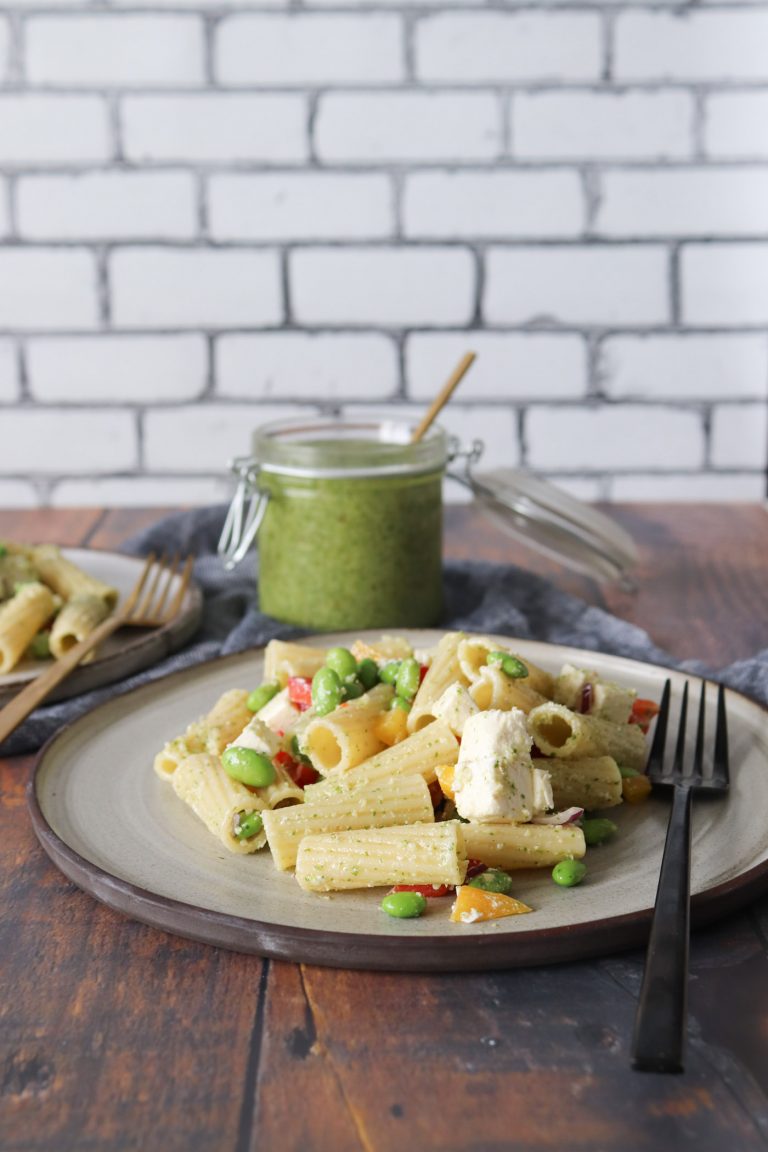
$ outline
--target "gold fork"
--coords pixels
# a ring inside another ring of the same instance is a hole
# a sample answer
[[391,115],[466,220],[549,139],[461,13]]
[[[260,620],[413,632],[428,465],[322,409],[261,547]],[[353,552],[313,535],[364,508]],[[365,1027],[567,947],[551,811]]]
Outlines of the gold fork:
[[[87,655],[113,633],[123,626],[159,627],[172,621],[181,609],[191,576],[193,556],[187,557],[179,574],[179,556],[169,559],[149,554],[138,580],[122,605],[81,640],[68,649],[65,654],[26,686],[0,712],[0,743],[14,730]],[[177,588],[172,589],[178,573]]]

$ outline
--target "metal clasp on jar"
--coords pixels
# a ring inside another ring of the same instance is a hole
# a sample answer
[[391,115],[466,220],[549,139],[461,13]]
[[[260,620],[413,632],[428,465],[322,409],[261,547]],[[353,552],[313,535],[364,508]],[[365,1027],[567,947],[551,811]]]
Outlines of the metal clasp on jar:
[[226,567],[229,571],[242,561],[255,539],[267,507],[268,495],[258,488],[259,466],[253,457],[237,457],[230,462],[230,469],[237,478],[237,485],[227,513],[217,548],[218,553],[223,559]]
[[[449,441],[448,456],[446,471],[447,476],[473,491],[473,485],[470,475],[472,466],[479,461],[484,451],[484,442],[478,439],[473,440],[469,448],[461,448],[459,440],[455,437],[451,437]],[[463,468],[453,469],[449,466],[461,461]]]

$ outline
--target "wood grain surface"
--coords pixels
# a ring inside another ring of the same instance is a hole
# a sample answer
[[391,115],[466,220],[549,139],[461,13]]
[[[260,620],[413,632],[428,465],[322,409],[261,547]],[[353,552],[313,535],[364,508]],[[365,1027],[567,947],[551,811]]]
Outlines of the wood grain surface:
[[[768,899],[693,935],[688,1070],[679,1077],[631,1072],[628,1051],[644,956],[637,951],[575,964],[468,975],[410,975],[350,971],[264,961],[179,939],[123,918],[79,891],[50,864],[32,834],[24,803],[32,757],[0,761],[0,1148],[5,1152],[326,1152],[476,1152],[570,1150],[735,1152],[768,1148]],[[762,506],[639,506],[612,509],[641,547],[635,591],[600,586],[540,558],[465,505],[447,509],[447,554],[534,566],[566,590],[638,624],[673,655],[723,665],[768,647],[768,522]],[[0,511],[0,536],[110,549],[160,517],[163,509]]]

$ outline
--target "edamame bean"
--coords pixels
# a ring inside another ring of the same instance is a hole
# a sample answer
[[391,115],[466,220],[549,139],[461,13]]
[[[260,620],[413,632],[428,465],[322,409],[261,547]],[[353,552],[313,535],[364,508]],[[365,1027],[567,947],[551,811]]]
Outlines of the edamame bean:
[[395,680],[395,689],[397,694],[405,699],[412,699],[418,690],[420,682],[420,665],[414,658],[407,658],[402,661]]
[[552,870],[552,877],[555,883],[564,887],[569,887],[579,885],[586,875],[586,867],[580,860],[570,859],[559,861]]
[[380,905],[381,909],[389,915],[396,918],[414,918],[422,915],[426,908],[427,900],[421,893],[414,891],[403,891],[401,892],[391,892],[386,895]]
[[35,659],[45,659],[51,657],[50,642],[50,632],[39,632],[33,638],[28,648],[28,652],[31,657]]
[[494,869],[490,868],[468,881],[469,885],[486,891],[498,893],[507,894],[511,891],[512,885],[512,878],[505,872],[499,869]]
[[342,681],[356,674],[358,669],[357,661],[353,654],[345,647],[337,646],[329,649],[326,656],[326,666],[332,669]]
[[273,763],[267,756],[250,748],[234,745],[226,748],[222,755],[222,764],[225,770],[230,777],[250,787],[265,787],[274,782],[276,773]]
[[638,770],[631,767],[623,766],[619,764],[618,766],[620,774],[622,778],[632,778],[642,775]]
[[359,662],[358,666],[357,675],[367,692],[379,682],[379,667],[373,659],[367,657]]
[[257,712],[267,704],[280,690],[280,685],[275,682],[264,682],[250,693],[246,701],[246,705],[249,710],[253,712]]
[[342,701],[342,681],[336,672],[326,665],[320,668],[315,674],[312,680],[312,701],[317,715],[325,715],[337,707]]
[[343,699],[356,699],[362,696],[366,690],[363,685],[357,678],[353,677],[344,681],[342,688]]
[[391,710],[396,708],[409,712],[412,706],[412,702],[398,695],[395,695],[390,702],[389,706]]
[[606,818],[589,818],[582,821],[582,829],[586,844],[590,846],[600,845],[612,837],[617,832],[618,828],[614,822]]
[[498,664],[507,677],[514,678],[523,678],[528,676],[529,672],[527,666],[518,658],[502,651],[493,651],[488,654],[487,661],[489,665]]
[[393,660],[386,663],[379,669],[379,679],[384,683],[394,685],[396,681],[399,672],[401,661]]
[[235,835],[238,840],[244,840],[251,839],[261,831],[263,826],[263,821],[260,813],[256,811],[245,813],[239,813],[236,819]]

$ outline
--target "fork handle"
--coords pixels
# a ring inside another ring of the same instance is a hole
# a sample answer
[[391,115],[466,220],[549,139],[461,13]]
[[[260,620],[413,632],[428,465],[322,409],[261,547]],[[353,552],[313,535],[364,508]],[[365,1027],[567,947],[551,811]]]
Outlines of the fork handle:
[[676,784],[665,844],[632,1045],[632,1063],[637,1070],[661,1072],[682,1072],[686,1035],[690,914],[691,788]]
[[72,647],[60,658],[13,697],[11,701],[0,711],[0,743],[18,727],[22,722],[50,693],[88,654],[124,623],[123,614],[110,616],[100,623],[93,631]]

